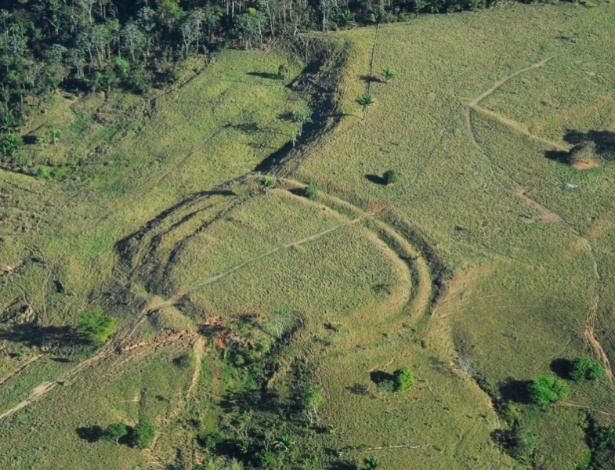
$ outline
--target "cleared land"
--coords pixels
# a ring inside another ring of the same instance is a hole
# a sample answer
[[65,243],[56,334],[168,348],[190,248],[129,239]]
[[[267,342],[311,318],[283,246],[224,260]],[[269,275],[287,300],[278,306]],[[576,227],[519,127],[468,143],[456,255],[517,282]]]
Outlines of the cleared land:
[[[58,96],[49,112],[35,119],[25,133],[35,134],[60,125],[64,138],[59,144],[35,144],[24,149],[33,168],[44,165],[51,178],[44,180],[0,170],[1,221],[0,298],[2,352],[0,370],[1,468],[150,468],[172,464],[189,469],[209,457],[195,435],[214,433],[230,415],[266,419],[266,405],[241,415],[236,397],[274,397],[280,405],[293,395],[298,373],[306,367],[325,398],[317,420],[324,430],[298,435],[298,447],[312,451],[315,468],[345,468],[372,454],[387,468],[513,468],[518,464],[495,444],[492,433],[505,426],[493,409],[494,398],[513,399],[534,374],[557,372],[557,360],[592,354],[609,368],[606,380],[574,386],[568,401],[545,411],[520,403],[521,419],[537,433],[536,466],[574,469],[586,451],[584,413],[593,410],[606,423],[611,421],[615,398],[609,361],[615,352],[614,162],[604,161],[594,169],[581,172],[560,160],[581,136],[606,143],[615,129],[612,6],[508,6],[478,13],[423,17],[412,22],[311,37],[314,55],[304,64],[280,53],[222,52],[198,74],[189,73],[172,89],[152,99],[120,95]],[[70,331],[77,314],[99,308],[118,318],[119,328],[109,343],[96,351],[76,342]],[[120,420],[132,425],[145,417],[158,425],[157,441],[148,452],[100,440],[100,428]],[[275,364],[262,388],[234,355],[233,341],[255,348],[276,343]],[[418,384],[406,393],[390,393],[377,386],[379,378],[406,364],[414,370]],[[305,102],[311,102],[315,123],[292,148],[297,125],[289,116]],[[364,116],[355,99],[367,90],[376,100]],[[284,83],[273,76],[280,63],[290,63],[293,78]],[[394,67],[399,75],[388,84],[375,77],[385,67]],[[381,175],[392,168],[400,175],[395,186],[385,186]],[[303,195],[308,182],[316,182],[320,192],[313,202]],[[273,187],[263,184],[261,170],[270,171]]]

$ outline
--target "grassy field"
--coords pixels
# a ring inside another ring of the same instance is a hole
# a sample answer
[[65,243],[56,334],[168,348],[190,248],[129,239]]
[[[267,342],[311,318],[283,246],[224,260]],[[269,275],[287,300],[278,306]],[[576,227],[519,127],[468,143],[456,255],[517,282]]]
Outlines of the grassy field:
[[[543,409],[523,403],[523,386],[538,373],[556,374],[558,361],[582,355],[614,357],[615,282],[614,162],[600,160],[598,167],[581,172],[560,160],[582,134],[606,146],[615,128],[612,24],[615,18],[612,6],[524,5],[471,13],[420,17],[407,24],[382,25],[311,38],[346,54],[341,70],[329,56],[317,58],[323,69],[297,77],[305,64],[282,53],[222,51],[205,68],[193,63],[172,88],[149,98],[123,95],[56,96],[48,111],[29,122],[25,136],[45,136],[52,127],[62,130],[61,141],[30,144],[22,150],[30,176],[0,170],[0,380],[2,468],[191,468],[212,458],[196,438],[220,429],[240,433],[247,419],[281,433],[293,427],[292,402],[301,373],[323,392],[317,423],[295,436],[305,456],[302,468],[352,468],[366,456],[376,456],[386,469],[424,468],[515,468],[521,466],[497,445],[493,435],[507,426],[493,408],[504,400],[518,401],[521,422],[535,430],[538,446],[532,463],[536,468],[575,469],[586,452],[586,411],[608,424],[615,404],[611,378],[592,384],[573,384],[567,402]],[[118,332],[99,350],[79,343],[71,332],[78,314],[101,308],[118,319]],[[154,446],[146,451],[100,439],[100,428],[121,420],[132,426],[146,417],[159,428]],[[315,119],[340,119],[333,130],[319,133],[319,121],[294,150],[289,144],[298,126],[287,116],[308,101],[315,109]],[[412,390],[391,394],[379,382],[401,366],[411,367],[418,381]],[[255,170],[286,145],[288,160],[273,169],[267,186]],[[365,91],[376,101],[364,114],[356,100]],[[286,83],[272,76],[283,62],[293,71]],[[396,185],[384,186],[381,175],[392,168],[400,176]],[[242,411],[240,398],[258,395],[254,409]],[[389,84],[377,78],[386,66],[398,72]],[[319,196],[307,199],[304,184],[317,183]],[[250,363],[252,355],[264,364],[261,377]]]

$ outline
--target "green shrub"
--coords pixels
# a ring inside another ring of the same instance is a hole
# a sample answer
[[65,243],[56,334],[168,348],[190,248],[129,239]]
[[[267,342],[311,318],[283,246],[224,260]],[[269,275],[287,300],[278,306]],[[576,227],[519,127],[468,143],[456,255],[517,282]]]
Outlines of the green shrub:
[[44,180],[49,178],[50,176],[49,170],[44,166],[38,166],[37,169],[37,173],[36,177],[39,179],[43,179]]
[[387,68],[382,71],[382,75],[387,83],[388,83],[397,76],[397,74],[395,70],[391,68]]
[[155,437],[156,429],[153,423],[146,421],[140,421],[137,425],[134,430],[134,442],[137,447],[141,449],[145,449],[150,447],[153,443]]
[[78,319],[77,331],[91,342],[97,345],[103,345],[116,330],[116,318],[104,314],[101,310],[96,310],[92,312],[80,315]]
[[185,353],[173,359],[173,364],[180,368],[186,368],[190,367],[192,363],[193,357],[191,354]]
[[569,386],[563,381],[554,377],[546,375],[539,375],[532,381],[529,387],[529,396],[532,402],[539,405],[545,405],[559,401],[565,400],[569,395]]
[[282,64],[278,67],[278,77],[282,80],[286,79],[288,77],[289,71],[288,67],[286,65]]
[[509,426],[513,426],[517,424],[520,418],[520,413],[518,408],[516,404],[510,401],[507,401],[497,408],[498,413],[501,417]]
[[364,94],[360,95],[357,101],[364,110],[373,105],[375,101],[371,94],[367,93],[362,93]]
[[585,356],[580,356],[573,361],[570,376],[571,379],[576,381],[587,380],[597,380],[603,377],[605,372],[601,363]]
[[308,199],[312,200],[316,200],[318,196],[318,188],[316,184],[311,182],[305,190],[305,195]]
[[362,470],[377,470],[380,466],[379,460],[374,456],[370,456],[363,459],[363,463]]
[[415,379],[413,374],[411,370],[405,366],[394,371],[393,375],[394,379],[395,391],[404,391],[412,388],[415,383]]
[[262,178],[261,183],[263,187],[268,188],[272,187],[273,186],[275,182],[274,178],[266,176]]
[[535,434],[533,432],[529,427],[518,425],[512,430],[509,450],[512,457],[524,463],[529,463],[536,449],[537,445]]
[[383,174],[385,182],[387,185],[391,185],[395,184],[398,180],[398,176],[396,172],[393,170],[389,170]]
[[377,383],[377,387],[380,391],[390,393],[396,391],[396,384],[394,380],[384,379]]
[[107,440],[117,443],[122,438],[128,436],[128,427],[123,423],[119,422],[117,423],[113,423],[108,426],[105,430],[104,435]]

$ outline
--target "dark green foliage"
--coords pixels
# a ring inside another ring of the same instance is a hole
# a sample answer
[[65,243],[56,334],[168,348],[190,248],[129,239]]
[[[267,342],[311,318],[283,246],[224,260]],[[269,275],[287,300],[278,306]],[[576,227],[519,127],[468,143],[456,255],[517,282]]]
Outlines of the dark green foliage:
[[268,188],[272,187],[275,183],[275,182],[274,178],[266,176],[262,178],[261,183],[263,187]]
[[413,387],[415,383],[415,379],[413,374],[411,370],[405,366],[394,371],[393,375],[395,384],[395,391],[405,391]]
[[193,361],[193,357],[191,354],[185,353],[173,359],[173,364],[180,368],[187,368],[191,366]]
[[306,105],[302,105],[292,113],[292,117],[293,121],[297,123],[299,127],[297,131],[298,136],[302,135],[304,125],[312,122],[312,110]]
[[588,380],[597,380],[603,377],[605,372],[601,363],[586,356],[580,356],[573,361],[570,373],[570,378],[575,381]]
[[10,133],[3,136],[0,140],[0,156],[8,157],[12,157],[17,150],[23,145],[23,140],[18,134],[14,133]]
[[397,75],[396,71],[391,68],[387,68],[382,71],[382,75],[387,83],[388,83],[397,76]]
[[360,95],[357,101],[361,107],[365,110],[369,107],[373,105],[375,101],[371,94],[367,93],[362,93],[364,94]]
[[283,80],[287,78],[289,73],[289,70],[287,66],[283,64],[281,64],[278,69],[278,74],[279,78]]
[[583,462],[578,466],[579,470],[611,470],[615,461],[615,425],[601,427],[596,425],[594,420],[590,418],[590,425],[587,430],[588,444],[590,448],[590,453],[585,457]]
[[514,427],[510,437],[510,445],[509,449],[510,455],[521,462],[526,463],[530,462],[537,446],[536,437],[532,430],[526,426],[518,425]]
[[383,176],[386,184],[391,185],[395,184],[398,180],[398,176],[395,170],[387,170],[389,171],[385,172]]
[[119,440],[127,436],[129,433],[127,426],[123,423],[117,422],[119,423],[114,423],[109,425],[105,430],[105,438],[113,442],[118,443]]
[[363,470],[376,470],[381,467],[379,461],[376,457],[372,456],[368,456],[363,459],[363,464],[361,468]]
[[390,393],[396,391],[396,384],[394,380],[387,379],[383,379],[377,383],[377,387],[379,391]]
[[529,384],[529,397],[532,402],[539,405],[547,405],[559,401],[565,400],[569,395],[569,386],[563,381],[555,377],[546,375],[539,375]]
[[309,184],[305,190],[305,196],[309,199],[315,201],[318,197],[318,188],[316,184],[314,183],[309,183]]
[[94,311],[80,315],[77,322],[77,331],[92,343],[96,345],[101,345],[107,342],[109,338],[116,330],[116,318],[104,314],[101,310],[96,310]]
[[498,406],[497,411],[500,416],[509,426],[514,427],[519,421],[520,417],[520,413],[518,407],[513,401],[507,401],[502,404]]
[[149,448],[153,443],[155,437],[156,431],[154,424],[148,421],[140,421],[137,425],[134,430],[134,443],[138,448],[143,449]]
[[[362,2],[341,3],[336,1],[318,2],[254,2],[238,8],[228,8],[228,3],[218,0],[208,2],[160,0],[147,2],[129,2],[118,0],[73,2],[4,0],[0,12],[3,39],[0,43],[0,55],[3,59],[0,71],[0,136],[23,124],[27,115],[45,102],[58,86],[72,90],[108,90],[121,86],[143,94],[154,86],[163,86],[177,79],[177,62],[191,55],[202,55],[227,45],[246,47],[260,46],[280,36],[294,36],[298,31],[339,29],[361,24],[371,24],[409,19],[411,13],[445,13],[489,7],[495,0],[417,0],[410,2],[396,0],[373,5]],[[388,67],[381,73],[387,82],[395,77],[395,72]],[[285,80],[289,69],[282,63],[276,76]],[[364,109],[374,102],[368,100],[360,103]]]

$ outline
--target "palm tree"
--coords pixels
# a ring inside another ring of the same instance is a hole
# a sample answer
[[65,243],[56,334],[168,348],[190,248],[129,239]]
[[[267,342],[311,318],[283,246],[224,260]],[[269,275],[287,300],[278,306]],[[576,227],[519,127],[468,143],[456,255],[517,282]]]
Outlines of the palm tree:
[[54,128],[49,131],[49,136],[51,137],[52,141],[53,144],[57,144],[59,141],[61,137],[61,131],[58,129]]
[[396,71],[391,68],[387,68],[382,71],[382,75],[387,83],[391,83],[389,82],[397,76],[397,75]]
[[363,110],[363,120],[365,120],[366,114],[367,109],[374,104],[375,100],[374,99],[368,92],[361,94],[357,101],[361,106]]
[[377,458],[372,456],[368,456],[370,457],[365,457],[363,460],[363,470],[377,470],[379,467],[379,462]]

